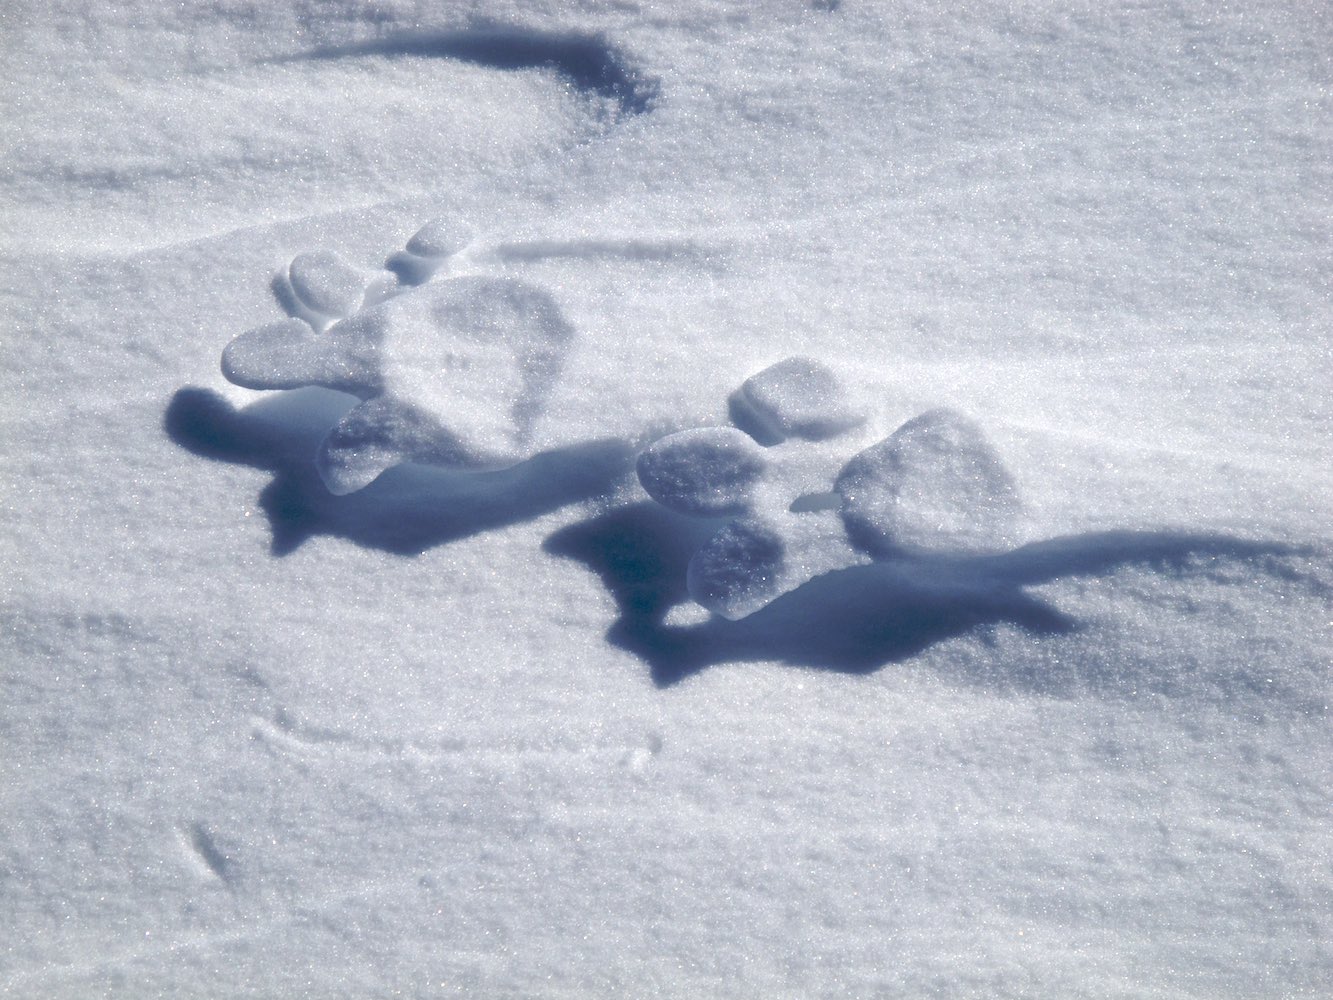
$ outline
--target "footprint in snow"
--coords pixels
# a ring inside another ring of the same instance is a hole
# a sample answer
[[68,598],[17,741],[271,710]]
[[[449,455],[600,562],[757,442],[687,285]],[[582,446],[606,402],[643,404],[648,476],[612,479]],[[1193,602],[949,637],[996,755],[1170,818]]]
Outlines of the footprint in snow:
[[540,287],[515,279],[463,273],[458,261],[470,238],[446,222],[434,222],[421,229],[389,263],[394,273],[366,274],[329,252],[302,253],[292,261],[287,274],[296,318],[260,327],[236,337],[223,352],[222,371],[231,382],[254,390],[321,386],[349,393],[363,400],[330,429],[315,458],[318,471],[331,492],[340,495],[359,490],[392,466],[408,461],[473,471],[508,468],[530,457],[533,430],[576,336],[552,297]]
[[640,455],[637,468],[640,481],[652,499],[681,514],[732,519],[693,555],[686,570],[689,595],[700,605],[728,619],[741,619],[815,577],[839,569],[895,557],[946,553],[972,556],[1014,546],[1022,508],[1012,478],[973,421],[947,408],[924,412],[838,468],[837,439],[863,424],[866,417],[831,370],[810,358],[788,358],[748,379],[732,400],[733,419],[750,433],[729,426],[687,430],[660,439]]

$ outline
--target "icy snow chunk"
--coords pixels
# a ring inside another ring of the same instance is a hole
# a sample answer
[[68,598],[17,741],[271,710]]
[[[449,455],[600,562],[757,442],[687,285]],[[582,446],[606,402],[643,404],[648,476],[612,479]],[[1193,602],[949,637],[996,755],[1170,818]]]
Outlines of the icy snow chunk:
[[324,316],[343,317],[360,307],[367,285],[366,276],[330,251],[318,251],[298,255],[289,265],[289,280],[293,291],[299,300],[313,312]]
[[741,389],[741,396],[754,418],[758,420],[764,429],[779,439],[794,437],[810,440],[821,440],[838,435],[865,422],[866,413],[851,401],[847,390],[834,372],[818,361],[804,357],[791,357],[775,364],[746,380]]
[[842,517],[851,542],[873,555],[883,556],[901,552],[944,551],[978,553],[1012,546],[1021,509],[1014,482],[977,425],[956,411],[937,408],[907,422],[888,438],[865,450],[848,462],[836,480],[835,489],[842,499]]
[[767,463],[758,446],[741,432],[732,428],[704,428],[680,432],[661,439],[640,455],[637,466],[639,479],[649,495],[662,504],[682,513],[700,516],[720,516],[740,513],[748,508],[754,486],[765,470]]
[[[250,388],[273,389],[318,385],[351,393],[364,400],[333,430],[319,451],[317,464],[331,492],[346,493],[366,485],[387,468],[406,460],[469,469],[500,469],[528,458],[528,442],[576,334],[545,290],[515,279],[470,275],[392,291],[385,300],[339,320],[321,332],[299,319],[268,325],[236,337],[223,353],[223,373],[233,382]],[[331,255],[302,255],[291,267],[294,289],[332,308],[345,273]]]

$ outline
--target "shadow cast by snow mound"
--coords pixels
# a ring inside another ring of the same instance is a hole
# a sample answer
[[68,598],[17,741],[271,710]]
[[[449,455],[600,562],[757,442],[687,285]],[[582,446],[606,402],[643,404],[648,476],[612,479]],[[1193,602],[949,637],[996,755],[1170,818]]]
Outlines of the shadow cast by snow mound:
[[650,110],[659,90],[658,83],[635,68],[625,54],[599,35],[573,32],[554,32],[508,26],[480,26],[462,30],[398,34],[366,42],[325,47],[273,60],[280,63],[309,59],[323,60],[373,56],[413,56],[450,59],[492,69],[510,71],[549,68],[558,72],[580,90],[615,101],[622,113],[639,114]]
[[651,502],[606,512],[554,534],[545,545],[548,552],[582,562],[597,574],[617,602],[619,617],[608,634],[608,641],[645,661],[656,684],[666,687],[710,666],[731,662],[764,660],[851,673],[866,673],[913,657],[936,643],[1004,622],[1037,634],[1055,635],[1079,630],[1080,623],[1024,589],[1066,577],[1107,575],[1121,567],[1138,563],[1168,570],[1200,557],[1247,558],[1292,552],[1288,546],[1247,541],[1220,535],[1129,531],[1089,533],[1030,544],[1002,554],[968,557],[928,556],[853,567],[820,576],[737,622],[714,616],[694,626],[667,624],[669,609],[688,600],[685,570],[694,551],[717,529],[717,522],[681,516]]
[[271,525],[273,554],[286,555],[315,535],[334,535],[364,546],[404,555],[415,555],[432,547],[533,518],[602,493],[628,470],[633,452],[626,443],[615,441],[592,442],[541,453],[514,467],[497,472],[471,473],[407,466],[391,469],[366,488],[342,497],[328,492],[311,459],[328,428],[355,404],[355,398],[324,389],[305,389],[275,394],[240,411],[212,390],[185,387],[174,394],[164,416],[164,429],[173,442],[200,457],[250,466],[274,473],[272,482],[260,492],[259,503]]

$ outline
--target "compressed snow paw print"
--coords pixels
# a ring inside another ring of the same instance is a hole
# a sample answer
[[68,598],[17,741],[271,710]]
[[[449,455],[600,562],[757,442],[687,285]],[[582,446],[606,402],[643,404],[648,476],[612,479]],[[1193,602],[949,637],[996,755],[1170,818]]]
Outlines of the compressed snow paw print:
[[[944,553],[964,555],[1013,545],[1021,509],[1013,482],[975,423],[950,410],[925,412],[843,464],[836,447],[866,419],[832,371],[811,359],[793,358],[776,364],[748,380],[733,398],[733,413],[751,429],[751,436],[731,426],[686,430],[660,439],[640,455],[638,479],[652,498],[678,512],[699,517],[732,518],[690,559],[687,588],[695,602],[726,618],[739,620],[822,573],[876,560]],[[772,442],[764,448],[754,437]]]
[[303,254],[292,260],[287,277],[298,317],[252,330],[234,339],[223,352],[222,371],[231,382],[253,389],[286,389],[314,385],[347,392],[363,400],[330,431],[315,459],[329,491],[342,495],[363,488],[388,468],[406,461],[473,470],[505,468],[528,458],[532,431],[576,336],[549,293],[534,285],[510,278],[450,273],[427,282],[438,271],[454,272],[454,260],[468,240],[454,227],[440,221],[424,227],[390,263],[398,279],[387,273],[366,274],[327,252]]

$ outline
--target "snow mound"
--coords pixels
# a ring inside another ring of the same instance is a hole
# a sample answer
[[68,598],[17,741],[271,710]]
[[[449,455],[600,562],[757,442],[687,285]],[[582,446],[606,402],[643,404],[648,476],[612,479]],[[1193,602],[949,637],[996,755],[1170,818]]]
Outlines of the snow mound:
[[445,266],[452,259],[457,259],[473,242],[473,233],[454,219],[436,219],[426,224],[408,240],[404,250],[394,255],[388,263],[388,269],[406,284],[420,284],[428,280]]
[[325,250],[299,254],[289,265],[288,280],[296,298],[317,316],[328,317],[346,316],[358,310],[363,302],[368,283],[365,275],[342,260],[337,254]]
[[[222,371],[233,383],[253,389],[286,389],[314,385],[351,393],[363,400],[331,430],[319,450],[317,465],[331,493],[344,494],[363,488],[389,467],[408,461],[470,470],[507,468],[531,457],[530,436],[576,334],[553,299],[542,288],[514,278],[466,275],[415,285],[363,274],[330,253],[300,254],[287,271],[298,317],[254,329],[232,340],[223,353]],[[413,237],[404,256],[423,262],[414,275],[439,269],[463,247],[456,228],[433,222]],[[350,310],[322,330],[319,317]]]
[[723,516],[743,513],[750,507],[754,487],[767,470],[768,462],[759,447],[743,433],[732,428],[701,428],[676,433],[658,441],[640,456],[637,467],[640,480],[651,497],[668,507],[685,514],[701,516]]

